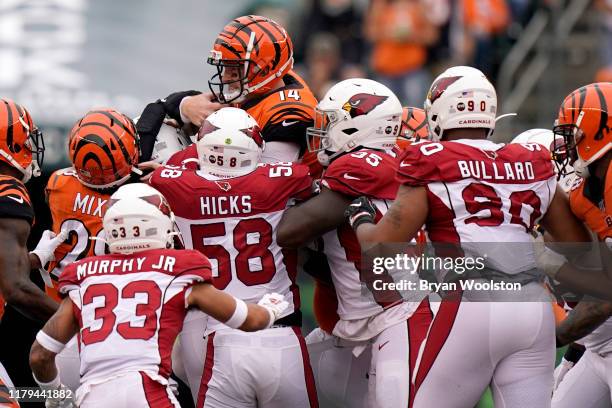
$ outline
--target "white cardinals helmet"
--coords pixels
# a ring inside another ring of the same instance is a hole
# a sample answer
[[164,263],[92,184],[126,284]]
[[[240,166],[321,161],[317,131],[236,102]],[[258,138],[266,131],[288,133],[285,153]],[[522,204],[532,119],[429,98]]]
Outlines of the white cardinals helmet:
[[402,107],[400,101],[390,89],[382,84],[369,79],[354,78],[342,81],[331,87],[315,108],[315,126],[307,129],[307,140],[309,152],[319,152],[319,161],[326,166],[332,159],[345,152],[351,151],[360,146],[378,149],[392,149],[394,145],[401,128]]
[[551,158],[555,165],[555,169],[558,179],[558,183],[563,190],[568,194],[576,180],[573,168],[568,164],[566,167],[566,172],[560,172],[560,168],[564,158],[565,153],[559,151],[559,147],[564,145],[564,141],[563,137],[559,135],[555,136],[552,130],[546,129],[534,128],[523,132],[514,138],[511,143],[517,143],[521,144],[532,143],[536,143],[543,146],[551,152]]
[[493,86],[482,72],[472,67],[464,66],[457,66],[448,69],[438,76],[433,82],[428,93],[424,106],[427,116],[430,133],[432,140],[437,141],[442,139],[445,130],[460,128],[483,128],[489,130],[488,137],[492,134],[495,126],[497,107],[497,95]]
[[105,215],[103,219],[103,225],[110,253],[129,254],[151,249],[170,248],[174,247],[174,239],[178,234],[174,221],[174,216],[167,201],[160,192],[149,185],[141,183],[123,185],[110,197]]
[[200,129],[196,143],[200,168],[207,173],[217,177],[226,178],[239,176],[253,172],[259,163],[265,144],[260,133],[260,129],[255,119],[244,110],[231,107],[225,107],[215,112],[208,117]]

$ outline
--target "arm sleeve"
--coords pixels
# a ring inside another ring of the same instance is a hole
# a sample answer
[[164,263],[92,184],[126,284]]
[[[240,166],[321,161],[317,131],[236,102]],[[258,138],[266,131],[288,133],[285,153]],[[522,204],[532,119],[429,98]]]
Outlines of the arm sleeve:
[[149,161],[151,158],[156,139],[163,122],[166,115],[163,104],[159,103],[149,103],[143,111],[136,125],[140,139],[140,147],[141,151],[140,162]]
[[180,105],[183,99],[187,96],[192,96],[201,94],[201,91],[190,90],[188,91],[184,91],[172,93],[162,100],[158,101],[163,104],[164,108],[166,114],[179,123],[181,127],[185,124],[181,118]]

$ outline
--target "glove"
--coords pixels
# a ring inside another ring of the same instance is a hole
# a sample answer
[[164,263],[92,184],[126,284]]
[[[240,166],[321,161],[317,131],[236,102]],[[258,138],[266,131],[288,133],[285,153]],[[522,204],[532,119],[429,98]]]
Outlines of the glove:
[[562,381],[567,372],[573,367],[575,363],[562,358],[560,364],[555,368],[554,373],[554,386],[553,391],[556,391],[559,385]]
[[555,279],[557,274],[563,265],[565,265],[567,261],[565,257],[546,247],[544,243],[543,237],[540,236],[534,240],[536,256],[537,267],[552,279]]
[[70,389],[60,382],[59,372],[55,379],[47,383],[41,382],[34,376],[36,382],[42,390],[47,391],[55,391],[59,397],[54,398],[49,396],[45,401],[45,408],[74,408],[75,406],[74,402],[71,395]]
[[274,321],[278,319],[282,313],[284,311],[288,308],[289,304],[288,302],[284,300],[284,296],[280,294],[276,293],[268,293],[262,297],[258,303],[258,305],[267,309],[270,315],[270,320],[268,326],[268,328],[273,325]]
[[56,235],[53,231],[45,230],[42,235],[42,236],[35,249],[29,253],[35,254],[39,259],[43,268],[49,261],[55,260],[54,252],[58,246],[68,238],[68,234],[65,230]]
[[351,227],[355,230],[360,224],[367,223],[375,224],[376,208],[369,198],[363,196],[356,199],[349,205],[345,211],[345,216]]

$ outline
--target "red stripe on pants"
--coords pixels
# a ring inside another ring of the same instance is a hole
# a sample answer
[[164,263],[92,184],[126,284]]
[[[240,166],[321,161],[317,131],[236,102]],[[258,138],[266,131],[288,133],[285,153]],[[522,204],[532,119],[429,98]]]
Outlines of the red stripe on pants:
[[313,372],[310,363],[309,356],[304,338],[299,327],[292,327],[293,330],[299,342],[303,361],[305,382],[306,382],[306,387],[311,408],[318,408],[318,400],[315,383]]
[[154,408],[175,408],[175,406],[170,399],[167,392],[167,387],[153,380],[144,372],[140,372],[142,380],[144,392],[149,407]]
[[198,398],[196,406],[198,408],[203,408],[208,388],[208,384],[212,376],[214,361],[214,347],[213,343],[215,334],[214,332],[208,336],[206,348],[206,355],[202,378],[201,381],[198,394]]
[[442,300],[439,310],[432,323],[421,360],[418,368],[414,386],[414,392],[411,396],[410,407],[420,386],[429,372],[442,348],[449,336],[459,309],[461,302],[461,293],[457,294],[452,294],[450,300]]
[[412,406],[412,402],[414,398],[415,390],[411,381],[415,368],[419,350],[427,335],[427,333],[432,322],[432,313],[431,311],[428,297],[425,297],[415,312],[407,321],[407,325],[409,344],[409,407]]

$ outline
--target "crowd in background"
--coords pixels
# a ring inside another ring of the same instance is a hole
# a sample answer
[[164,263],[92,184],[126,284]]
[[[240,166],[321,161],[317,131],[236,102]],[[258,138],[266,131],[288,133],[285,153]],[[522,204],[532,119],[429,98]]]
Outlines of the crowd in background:
[[[484,72],[494,83],[501,63],[537,9],[542,8],[548,9],[567,5],[568,0],[329,0],[256,0],[247,12],[269,16],[288,28],[295,44],[296,68],[304,77],[317,97],[321,97],[333,83],[349,77],[366,76],[378,80],[391,88],[405,105],[421,105],[431,79],[445,67],[460,64],[475,66]],[[597,9],[600,29],[597,81],[609,80],[612,73],[612,0],[595,0],[592,5]]]

